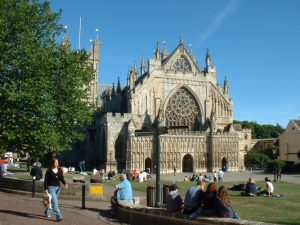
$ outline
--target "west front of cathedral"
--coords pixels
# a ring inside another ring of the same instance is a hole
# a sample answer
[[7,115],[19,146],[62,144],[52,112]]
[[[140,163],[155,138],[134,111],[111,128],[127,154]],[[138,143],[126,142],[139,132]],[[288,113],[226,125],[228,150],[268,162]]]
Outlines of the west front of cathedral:
[[205,58],[205,68],[199,68],[194,55],[185,46],[180,40],[178,46],[169,54],[164,46],[162,52],[158,43],[153,58],[148,59],[147,66],[143,57],[139,69],[136,62],[128,71],[126,87],[111,87],[101,91],[100,110],[96,115],[93,124],[87,128],[87,136],[85,142],[77,143],[74,147],[78,158],[85,159],[95,167],[100,169],[120,171],[124,170],[134,170],[143,171],[149,167],[150,171],[155,171],[157,163],[155,151],[157,135],[155,131],[159,121],[163,131],[160,135],[160,162],[161,173],[172,173],[175,167],[177,172],[207,172],[222,169],[230,171],[240,171],[244,169],[244,155],[251,142],[251,130],[242,129],[240,125],[234,125],[232,113],[233,103],[229,95],[228,80],[225,78],[222,88],[217,82],[216,69],[212,64],[208,49]]

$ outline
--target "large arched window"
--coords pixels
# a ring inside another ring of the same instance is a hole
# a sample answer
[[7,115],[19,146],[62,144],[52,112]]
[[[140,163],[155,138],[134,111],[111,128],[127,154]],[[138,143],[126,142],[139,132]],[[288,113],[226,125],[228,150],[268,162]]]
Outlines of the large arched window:
[[167,127],[186,126],[193,130],[197,130],[199,129],[200,121],[200,111],[199,107],[196,102],[195,98],[184,88],[180,88],[169,100],[167,106],[165,110],[165,114],[166,124]]

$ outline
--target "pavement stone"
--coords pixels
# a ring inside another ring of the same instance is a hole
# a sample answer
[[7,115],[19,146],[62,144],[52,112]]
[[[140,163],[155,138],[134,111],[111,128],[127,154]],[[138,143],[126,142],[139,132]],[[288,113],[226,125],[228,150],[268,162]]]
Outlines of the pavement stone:
[[[11,194],[3,193],[0,192],[0,225],[46,225],[56,223],[55,216],[53,212],[50,219],[44,217],[44,206],[43,206],[40,198],[31,198],[27,196],[23,196]],[[115,215],[111,213],[110,208],[110,202],[86,202],[86,209],[81,209],[81,201],[59,200],[60,209],[63,216],[63,220],[58,224],[65,225],[85,225],[94,224],[92,225],[100,224],[98,225],[107,224],[119,225],[125,224],[120,222],[116,219]]]

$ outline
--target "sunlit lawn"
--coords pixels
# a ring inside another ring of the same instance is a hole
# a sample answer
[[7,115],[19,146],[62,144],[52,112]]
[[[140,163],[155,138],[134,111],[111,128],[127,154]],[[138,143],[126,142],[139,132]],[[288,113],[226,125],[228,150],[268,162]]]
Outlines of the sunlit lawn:
[[[283,224],[298,225],[300,224],[300,185],[293,184],[282,182],[273,183],[277,194],[281,194],[285,197],[276,198],[276,197],[267,198],[269,197],[241,197],[239,191],[230,191],[230,194],[233,207],[239,214],[244,219],[266,222]],[[155,179],[143,183],[131,182],[134,191],[146,192],[147,185],[155,186]],[[187,189],[195,184],[195,182],[182,182],[175,182],[179,187],[180,196],[184,196]],[[15,178],[31,180],[32,179],[28,172],[15,172]],[[119,180],[116,176],[114,180],[104,180],[104,184],[110,186],[114,186],[119,183]],[[240,182],[224,182],[221,184],[230,188],[233,184],[237,184]],[[65,174],[66,179],[71,179],[79,174]],[[257,182],[257,186],[263,188],[265,183],[261,181]],[[171,184],[171,182],[162,180],[160,184]],[[87,182],[90,178],[90,176],[86,176]],[[218,183],[219,187],[221,183]]]
[[[300,224],[300,185],[293,184],[282,182],[278,182],[274,184],[276,194],[281,194],[285,197],[244,197],[240,196],[240,191],[230,191],[231,201],[234,209],[238,212],[242,219],[252,220],[266,222],[283,224],[298,225]],[[135,182],[131,182],[133,190],[145,192],[148,185],[155,186],[155,180],[142,183]],[[187,189],[196,184],[193,182],[182,182],[175,182],[179,187],[180,196],[184,196]],[[112,186],[116,185],[120,181],[116,180],[105,181],[104,184]],[[229,188],[234,184],[238,184],[240,182],[224,182],[222,184]],[[262,182],[257,182],[257,186],[263,188],[265,183],[261,181]],[[163,183],[170,184],[169,180],[160,182]],[[221,183],[218,183],[219,187]]]

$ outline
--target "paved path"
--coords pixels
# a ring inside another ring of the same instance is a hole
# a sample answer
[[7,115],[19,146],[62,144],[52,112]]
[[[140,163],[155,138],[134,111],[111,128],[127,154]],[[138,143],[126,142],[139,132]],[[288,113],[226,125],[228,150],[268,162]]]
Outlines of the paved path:
[[[39,198],[31,198],[27,196],[16,195],[3,193],[0,192],[0,225],[46,225],[56,223],[54,213],[51,219],[45,218],[43,214],[44,208]],[[59,200],[60,205],[60,209],[62,213],[64,219],[58,224],[67,225],[85,225],[89,224],[98,225],[96,224],[103,225],[108,224],[119,225],[121,224],[110,211],[110,203],[106,202],[86,202],[86,209],[82,210],[80,201],[75,201]]]

